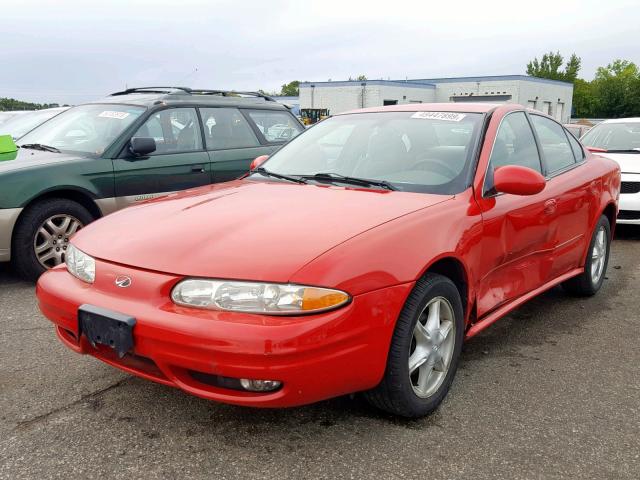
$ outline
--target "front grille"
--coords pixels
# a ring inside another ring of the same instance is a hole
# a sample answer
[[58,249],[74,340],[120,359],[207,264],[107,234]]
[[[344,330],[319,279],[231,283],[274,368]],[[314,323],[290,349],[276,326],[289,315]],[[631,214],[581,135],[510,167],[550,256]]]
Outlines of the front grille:
[[619,193],[626,194],[630,194],[639,193],[640,191],[640,182],[622,182],[621,185],[621,192]]
[[640,211],[622,210],[620,210],[617,218],[621,220],[640,220]]

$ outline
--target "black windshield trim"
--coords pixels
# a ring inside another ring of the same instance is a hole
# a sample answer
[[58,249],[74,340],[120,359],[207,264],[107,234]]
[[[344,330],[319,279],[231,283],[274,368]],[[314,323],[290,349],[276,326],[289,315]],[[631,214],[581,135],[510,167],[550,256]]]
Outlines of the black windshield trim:
[[320,172],[312,175],[302,175],[299,177],[306,179],[320,181],[325,181],[333,183],[340,183],[364,186],[364,187],[371,186],[375,186],[390,190],[398,190],[392,183],[387,181],[356,177],[343,175],[331,172]]
[[257,173],[269,177],[276,178],[293,182],[301,184],[306,184],[307,182],[306,180],[297,176],[291,176],[274,172],[267,170],[263,167],[258,167],[250,172],[250,175]]

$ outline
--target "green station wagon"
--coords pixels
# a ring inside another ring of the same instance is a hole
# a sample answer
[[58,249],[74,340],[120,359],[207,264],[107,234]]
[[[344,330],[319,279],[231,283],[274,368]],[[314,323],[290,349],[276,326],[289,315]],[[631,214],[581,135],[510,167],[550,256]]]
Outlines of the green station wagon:
[[28,279],[35,279],[45,270],[63,262],[69,238],[87,223],[129,205],[172,192],[237,178],[248,170],[251,162],[256,157],[269,154],[305,129],[287,107],[262,94],[167,87],[150,87],[124,90],[99,101],[69,109],[28,133],[17,142],[19,147],[15,154],[0,156],[0,262],[11,260],[18,273]]

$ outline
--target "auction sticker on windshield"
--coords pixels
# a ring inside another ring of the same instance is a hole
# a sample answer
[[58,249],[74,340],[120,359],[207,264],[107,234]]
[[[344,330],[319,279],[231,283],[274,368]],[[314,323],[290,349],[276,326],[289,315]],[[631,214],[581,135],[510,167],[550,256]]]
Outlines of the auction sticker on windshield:
[[467,116],[461,113],[449,112],[415,112],[410,118],[442,120],[459,122]]
[[113,111],[103,111],[97,116],[105,118],[123,119],[131,115],[127,112]]

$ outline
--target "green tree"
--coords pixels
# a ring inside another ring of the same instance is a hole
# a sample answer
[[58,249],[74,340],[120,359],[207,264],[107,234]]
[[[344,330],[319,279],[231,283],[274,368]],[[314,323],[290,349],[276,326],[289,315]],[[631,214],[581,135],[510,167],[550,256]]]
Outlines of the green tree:
[[36,110],[46,108],[58,107],[58,104],[53,103],[49,104],[41,104],[22,101],[11,98],[0,98],[0,111],[32,110]]
[[617,59],[605,67],[598,68],[593,83],[593,89],[596,99],[596,112],[598,116],[613,118],[640,116],[640,70],[636,64],[627,60]]
[[531,76],[556,80],[571,82],[575,81],[581,66],[581,59],[574,52],[562,71],[561,68],[564,63],[564,57],[558,52],[550,52],[544,54],[539,61],[537,57],[528,63],[526,73]]
[[573,107],[575,112],[575,116],[581,118],[592,118],[597,116],[596,111],[597,103],[592,82],[581,79],[577,79],[574,81],[573,102]]
[[296,80],[295,80],[283,85],[282,86],[281,93],[279,94],[286,96],[298,96],[299,94],[299,86],[300,82]]

